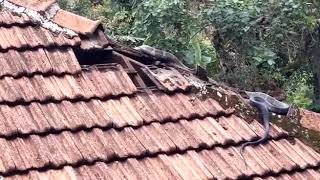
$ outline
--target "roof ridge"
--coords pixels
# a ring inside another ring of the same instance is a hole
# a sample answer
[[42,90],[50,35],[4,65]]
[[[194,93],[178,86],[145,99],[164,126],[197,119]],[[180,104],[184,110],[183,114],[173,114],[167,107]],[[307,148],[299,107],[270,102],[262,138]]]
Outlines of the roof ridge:
[[56,0],[50,0],[43,2],[36,0],[31,1],[11,0],[0,0],[0,7],[10,12],[20,15],[25,15],[31,19],[31,21],[50,31],[54,33],[62,34],[69,38],[72,38],[80,34],[85,35],[90,35],[94,33],[101,24],[101,20],[94,21],[73,13],[62,9],[60,7]]
[[63,34],[70,38],[77,36],[78,36],[78,34],[72,30],[65,27],[62,27],[56,23],[52,21],[53,18],[60,8],[58,4],[57,3],[53,3],[50,7],[48,7],[44,14],[42,14],[35,10],[15,4],[15,3],[10,2],[10,0],[0,0],[0,7],[3,7],[4,9],[16,14],[21,15],[26,15],[34,22],[44,28],[51,31],[51,32]]

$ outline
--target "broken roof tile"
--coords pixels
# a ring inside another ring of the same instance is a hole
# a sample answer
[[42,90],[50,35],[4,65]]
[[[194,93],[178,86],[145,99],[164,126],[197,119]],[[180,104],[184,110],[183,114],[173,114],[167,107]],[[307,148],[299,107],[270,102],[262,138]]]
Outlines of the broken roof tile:
[[63,27],[65,27],[83,35],[92,35],[96,30],[101,23],[100,21],[93,21],[84,17],[80,16],[70,12],[63,10],[60,9],[53,18],[53,22]]
[[164,67],[166,68],[147,69],[147,71],[149,71],[153,77],[155,77],[164,88],[168,91],[183,90],[185,91],[191,88],[191,84],[186,80],[186,78],[181,75],[178,71],[173,68],[169,67]]
[[301,118],[300,122],[302,126],[307,128],[312,129],[316,131],[320,131],[320,122],[319,124],[320,118],[320,114],[318,113],[313,112],[303,109],[299,109]]

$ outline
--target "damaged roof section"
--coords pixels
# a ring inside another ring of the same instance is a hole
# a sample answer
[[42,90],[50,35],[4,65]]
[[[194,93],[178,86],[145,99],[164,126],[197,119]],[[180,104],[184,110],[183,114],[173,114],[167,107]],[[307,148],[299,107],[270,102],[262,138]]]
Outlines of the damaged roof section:
[[164,88],[165,89],[170,92],[170,91],[179,90],[186,91],[190,89],[192,85],[188,81],[184,76],[175,69],[171,67],[165,67],[161,68],[153,68],[147,69],[147,72],[150,73],[151,77],[155,77],[155,78]]

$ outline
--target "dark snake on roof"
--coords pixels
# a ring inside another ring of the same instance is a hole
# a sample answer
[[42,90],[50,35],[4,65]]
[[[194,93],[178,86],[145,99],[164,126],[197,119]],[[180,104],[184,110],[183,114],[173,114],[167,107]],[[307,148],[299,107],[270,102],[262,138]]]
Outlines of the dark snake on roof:
[[147,45],[144,45],[140,46],[135,48],[135,49],[140,51],[153,57],[163,63],[166,63],[170,65],[184,69],[189,69],[188,67],[184,65],[182,61],[178,59],[175,55],[169,52],[158,49]]
[[243,156],[243,152],[246,146],[252,145],[256,145],[264,142],[268,139],[269,135],[270,127],[269,120],[270,122],[270,112],[272,112],[281,115],[285,115],[288,113],[289,107],[290,106],[285,103],[281,102],[270,96],[266,94],[259,92],[245,92],[249,95],[250,99],[250,105],[257,108],[260,112],[262,116],[264,127],[265,132],[261,138],[255,141],[251,141],[243,143],[240,148],[240,154],[246,166],[247,166],[247,164],[244,157]]

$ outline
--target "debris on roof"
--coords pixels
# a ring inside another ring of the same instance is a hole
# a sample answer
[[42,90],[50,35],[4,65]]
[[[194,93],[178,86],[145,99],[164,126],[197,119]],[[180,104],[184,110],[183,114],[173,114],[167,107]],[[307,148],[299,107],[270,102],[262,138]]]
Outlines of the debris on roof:
[[[302,177],[309,179],[319,179],[320,154],[296,138],[290,137],[289,133],[275,125],[271,124],[270,137],[266,143],[248,147],[244,153],[248,167],[242,162],[239,151],[242,143],[257,139],[264,133],[263,126],[254,118],[248,119],[241,115],[243,108],[228,109],[226,104],[231,103],[235,94],[226,97],[223,93],[228,91],[222,88],[213,95],[208,84],[198,79],[190,73],[182,72],[165,64],[158,66],[149,61],[153,57],[143,55],[133,49],[116,44],[103,35],[103,31],[96,27],[97,23],[61,10],[51,9],[56,1],[45,1],[43,5],[38,1],[2,0],[0,5],[5,7],[0,12],[0,57],[0,152],[0,175],[8,179],[110,179],[115,177],[119,179],[235,179],[241,178],[272,179],[278,178],[295,179]],[[77,35],[70,37],[49,28],[39,21],[34,21],[34,17],[45,18],[47,13],[54,19],[55,12],[62,12],[72,18],[65,25],[61,17],[48,21],[62,28],[72,29]],[[193,93],[193,87],[202,89]],[[28,12],[37,13],[33,17]]]
[[173,68],[171,67],[166,67],[162,68],[148,69],[148,72],[159,81],[159,82],[166,90],[170,91],[177,90],[181,90],[185,91],[192,87],[191,86],[191,85],[183,75]]

